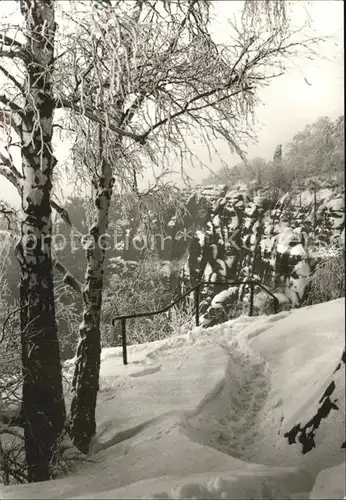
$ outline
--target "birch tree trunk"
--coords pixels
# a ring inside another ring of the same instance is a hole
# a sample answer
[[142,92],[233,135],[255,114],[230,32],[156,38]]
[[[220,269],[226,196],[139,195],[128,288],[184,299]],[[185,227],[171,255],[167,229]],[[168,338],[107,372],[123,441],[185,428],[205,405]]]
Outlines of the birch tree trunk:
[[27,36],[26,47],[28,58],[26,63],[25,96],[21,128],[21,150],[23,174],[23,182],[21,192],[22,216],[20,241],[17,246],[18,258],[21,268],[20,294],[21,314],[21,331],[23,378],[23,400],[25,447],[29,482],[36,482],[50,479],[50,463],[57,440],[63,429],[65,422],[65,415],[59,347],[55,317],[51,249],[51,215],[50,198],[53,166],[56,162],[52,152],[52,124],[54,109],[51,78],[53,73],[55,29],[53,0],[22,0],[20,6],[25,19]]
[[80,338],[77,350],[77,358],[72,386],[73,394],[69,424],[70,435],[74,445],[84,453],[88,453],[91,441],[96,431],[95,415],[99,380],[101,345],[100,324],[103,285],[104,265],[106,243],[103,237],[106,233],[108,225],[108,215],[113,183],[112,170],[110,163],[103,159],[101,165],[101,172],[99,177],[93,181],[95,193],[94,197],[95,217],[94,222],[89,232],[89,245],[86,250],[87,266],[85,274],[85,284],[83,292],[83,300],[84,304],[83,319],[80,329]]

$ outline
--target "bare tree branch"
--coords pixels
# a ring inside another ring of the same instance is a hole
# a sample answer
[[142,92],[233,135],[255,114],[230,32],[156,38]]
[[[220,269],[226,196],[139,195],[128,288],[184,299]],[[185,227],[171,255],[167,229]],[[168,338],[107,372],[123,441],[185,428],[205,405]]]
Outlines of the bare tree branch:
[[3,35],[5,34],[0,34],[0,46],[3,45],[8,46],[12,48],[13,46],[18,48],[24,50],[24,46],[21,43],[14,39],[10,37]]
[[18,135],[20,134],[21,120],[23,115],[23,111],[20,106],[13,102],[13,100],[9,98],[5,95],[1,94],[0,97],[0,103],[4,103],[3,104],[10,109],[9,110],[5,109],[0,109],[0,126],[4,126],[7,125],[12,127]]
[[19,59],[26,63],[30,62],[28,55],[24,50],[0,50],[0,57],[12,59]]
[[[10,160],[0,153],[0,160],[2,161],[3,165],[0,164],[0,175],[4,176],[8,180],[17,188],[18,192],[20,192],[22,185],[20,177],[21,174],[17,171],[17,176],[11,168]],[[81,294],[82,290],[82,285],[65,267],[57,258],[53,258],[53,263],[58,271],[63,274],[64,278],[64,282],[72,287],[76,291]],[[55,201],[51,200],[51,205],[59,214],[63,220],[67,223],[70,228],[72,228],[72,224],[68,212],[64,208],[59,206]]]
[[82,284],[80,283],[78,279],[74,277],[56,257],[53,258],[53,263],[55,267],[63,276],[63,282],[68,285],[72,287],[78,294],[82,294],[83,288]]
[[238,83],[239,77],[236,76],[230,83],[222,87],[209,90],[199,95],[195,96],[185,103],[182,108],[178,111],[160,120],[150,127],[147,131],[142,134],[143,139],[146,139],[150,133],[151,133],[157,128],[163,125],[169,121],[179,117],[184,114],[194,111],[200,110],[206,108],[212,108],[216,102],[222,102],[222,100],[229,99],[234,96],[238,94],[242,91],[248,91],[253,88],[250,86],[246,86],[230,94],[228,94],[217,100],[213,102],[209,103],[205,103],[201,106],[189,109],[189,106],[195,102],[214,95],[220,92],[220,91],[227,90]]
[[23,110],[16,104],[13,101],[3,94],[1,94],[0,97],[0,102],[4,104],[10,108],[10,110],[18,114],[20,117],[23,116]]
[[51,200],[51,207],[57,211],[63,221],[71,228],[72,228],[72,223],[68,213],[66,209],[65,209],[59,205],[53,200]]
[[18,171],[13,162],[12,156],[11,155],[9,151],[9,146],[6,146],[6,149],[9,155],[9,157],[7,157],[0,152],[0,160],[3,164],[5,166],[9,168],[14,176],[18,179],[22,179],[23,178],[22,174]]
[[0,70],[18,89],[23,95],[24,93],[24,88],[8,70],[2,66],[0,66]]
[[[59,97],[56,102],[56,108],[58,109],[65,108],[70,109],[79,114],[86,117],[92,121],[103,126],[104,127],[122,136],[128,137],[141,144],[144,144],[145,138],[141,135],[135,134],[129,131],[127,131],[111,123],[107,123],[105,119],[99,114],[89,107],[85,107],[82,109],[78,104],[71,101],[65,98]],[[0,98],[1,101],[1,95]]]

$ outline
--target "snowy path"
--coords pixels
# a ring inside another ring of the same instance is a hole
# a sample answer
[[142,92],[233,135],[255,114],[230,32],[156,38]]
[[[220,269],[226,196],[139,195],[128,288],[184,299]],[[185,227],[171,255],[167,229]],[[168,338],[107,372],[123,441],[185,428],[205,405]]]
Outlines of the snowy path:
[[[270,380],[264,362],[253,352],[232,339],[229,325],[208,330],[196,330],[188,336],[181,338],[177,337],[146,352],[141,351],[141,355],[138,360],[134,350],[134,360],[126,369],[128,377],[114,380],[110,374],[114,369],[114,358],[110,358],[111,366],[104,362],[102,369],[101,385],[102,389],[99,397],[98,420],[103,443],[107,434],[107,427],[114,428],[114,422],[119,432],[148,424],[158,417],[175,413],[183,421],[190,438],[206,446],[210,446],[231,456],[243,459],[250,459],[247,453],[258,433],[258,417],[268,395]],[[114,415],[112,423],[108,421],[110,413]],[[247,317],[242,319],[245,324],[249,322]],[[138,399],[143,403],[138,409]],[[116,409],[111,410],[116,401]]]
[[263,407],[269,392],[270,380],[268,376],[264,361],[256,360],[256,357],[245,353],[235,343],[225,346],[228,359],[225,377],[218,393],[215,397],[199,408],[195,415],[188,418],[187,422],[190,437],[201,443],[215,448],[232,456],[246,460],[252,458],[248,455],[249,445],[253,444],[258,433],[258,419],[260,411]]
[[227,355],[223,348],[210,339],[206,338],[202,341],[186,336],[171,339],[158,345],[153,345],[148,344],[140,349],[135,346],[129,350],[130,361],[128,366],[123,367],[121,358],[110,357],[104,360],[101,370],[101,389],[98,400],[98,428],[104,442],[116,428],[118,432],[150,421],[154,418],[175,412],[176,414],[195,410],[208,393],[212,393],[218,385],[224,380]]

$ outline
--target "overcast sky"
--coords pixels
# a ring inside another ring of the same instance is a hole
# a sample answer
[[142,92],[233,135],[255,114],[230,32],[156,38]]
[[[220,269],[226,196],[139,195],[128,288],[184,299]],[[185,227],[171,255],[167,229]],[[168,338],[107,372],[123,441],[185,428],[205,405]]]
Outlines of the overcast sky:
[[[311,2],[299,0],[293,2],[292,12],[293,20],[296,25],[302,25],[308,11],[311,21],[311,29],[315,30],[315,35],[334,37],[331,41],[325,43],[321,48],[321,56],[312,61],[292,61],[292,68],[289,73],[272,81],[271,86],[261,90],[260,96],[262,103],[257,110],[258,125],[257,130],[258,144],[249,144],[248,151],[248,157],[261,156],[267,159],[271,158],[277,145],[287,143],[298,130],[315,121],[320,116],[329,116],[332,120],[344,113],[343,48],[343,0],[315,0]],[[217,19],[214,29],[220,41],[226,38],[229,29],[225,21],[226,17],[239,7],[239,2],[229,1],[218,1],[215,6]],[[13,202],[18,207],[18,197],[16,191],[0,176],[0,198]],[[220,142],[220,152],[230,167],[239,161],[238,157],[229,153],[228,147]],[[210,162],[206,150],[200,149],[198,153],[214,172],[220,165],[219,159],[215,158]],[[188,168],[188,172],[196,181],[208,175],[207,171],[201,172],[196,169]],[[56,155],[60,161],[66,154],[66,145],[62,145],[56,149]],[[14,2],[4,2],[7,8]],[[1,10],[5,6],[2,0]],[[306,78],[311,85],[306,84]]]
[[[257,109],[256,115],[259,123],[256,129],[258,138],[258,144],[249,144],[248,151],[249,157],[260,156],[266,159],[271,159],[278,144],[285,144],[301,129],[306,125],[315,121],[320,116],[328,116],[333,119],[344,113],[344,57],[343,30],[344,23],[343,4],[341,0],[315,0],[311,2],[305,1],[298,1],[292,2],[292,20],[296,26],[302,25],[307,18],[307,12],[311,20],[311,28],[315,35],[333,37],[321,46],[320,56],[313,61],[301,60],[292,61],[292,69],[286,74],[272,81],[270,86],[260,90],[260,98],[262,102]],[[234,9],[233,2],[220,1],[216,3],[216,9],[219,15],[219,35],[221,39],[227,29],[223,20],[228,7],[229,11]],[[226,157],[230,157],[230,164],[240,162],[236,155],[230,156],[226,145],[222,149]],[[215,171],[217,167],[217,158],[212,167]],[[311,85],[306,84],[305,77]]]

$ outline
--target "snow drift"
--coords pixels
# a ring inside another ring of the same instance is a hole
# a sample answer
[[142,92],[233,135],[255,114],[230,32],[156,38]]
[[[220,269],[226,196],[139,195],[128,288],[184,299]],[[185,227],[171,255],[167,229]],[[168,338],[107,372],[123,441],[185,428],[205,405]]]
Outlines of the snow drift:
[[345,478],[344,470],[345,450],[342,446],[345,441],[345,360],[342,356],[344,345],[344,298],[331,302],[270,316],[252,318],[242,317],[208,329],[196,328],[187,335],[129,348],[129,365],[123,367],[120,348],[105,349],[102,354],[101,378],[98,405],[98,435],[88,462],[82,463],[76,475],[41,484],[3,487],[2,497],[6,499],[27,498],[270,498],[339,498]]

